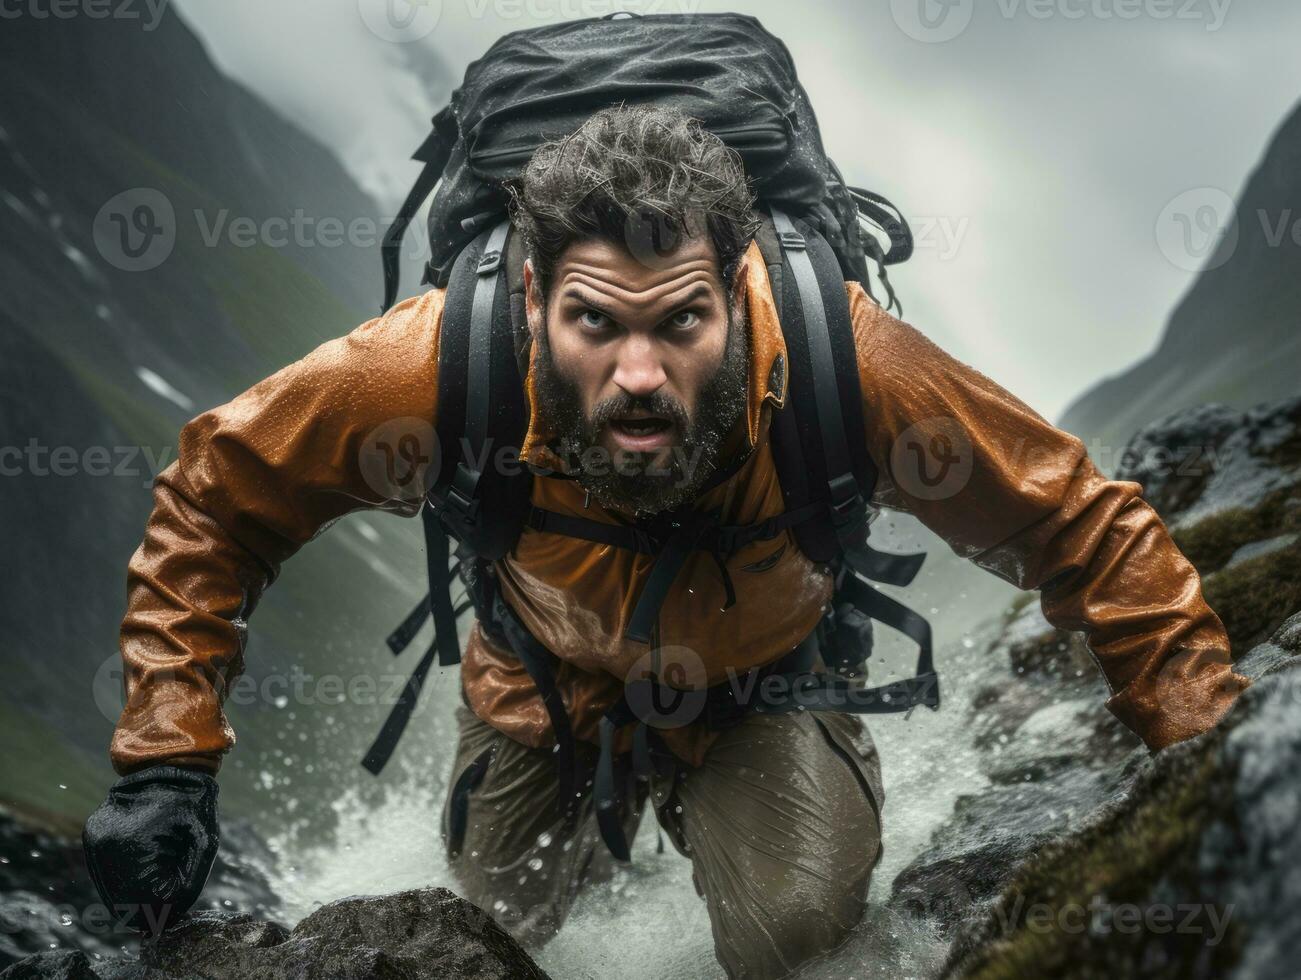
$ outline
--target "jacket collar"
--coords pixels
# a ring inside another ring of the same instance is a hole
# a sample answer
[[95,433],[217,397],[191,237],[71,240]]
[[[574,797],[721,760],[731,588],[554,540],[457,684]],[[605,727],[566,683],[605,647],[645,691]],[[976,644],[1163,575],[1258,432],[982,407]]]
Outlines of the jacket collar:
[[[751,448],[758,442],[764,405],[779,409],[785,405],[788,357],[766,266],[757,244],[752,241],[746,253],[745,292],[749,349],[749,367],[747,384],[746,428],[747,448]],[[536,379],[536,345],[531,345],[525,388],[529,411],[529,424],[519,456],[526,462],[548,468],[559,468],[560,461],[547,445],[554,439],[554,431],[539,403]]]

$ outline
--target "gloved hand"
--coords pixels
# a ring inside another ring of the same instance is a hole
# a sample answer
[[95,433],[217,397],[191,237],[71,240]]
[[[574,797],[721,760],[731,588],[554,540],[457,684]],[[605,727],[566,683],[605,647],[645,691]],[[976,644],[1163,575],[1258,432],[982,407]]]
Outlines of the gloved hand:
[[107,800],[89,816],[83,832],[83,845],[92,880],[106,906],[128,926],[155,935],[179,919],[193,904],[202,890],[215,859],[219,841],[216,779],[203,771],[172,766],[155,766],[123,777],[111,788]]

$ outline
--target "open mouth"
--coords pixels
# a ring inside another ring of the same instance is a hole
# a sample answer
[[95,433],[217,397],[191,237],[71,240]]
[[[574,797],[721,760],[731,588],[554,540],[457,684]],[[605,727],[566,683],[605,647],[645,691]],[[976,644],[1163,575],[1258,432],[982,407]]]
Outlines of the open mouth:
[[616,445],[622,448],[635,451],[647,451],[661,448],[668,445],[674,425],[671,420],[662,416],[648,415],[632,415],[618,417],[611,419],[608,427]]
[[633,437],[643,437],[656,435],[666,431],[673,425],[668,419],[652,416],[644,417],[626,417],[612,420],[611,425],[621,433]]

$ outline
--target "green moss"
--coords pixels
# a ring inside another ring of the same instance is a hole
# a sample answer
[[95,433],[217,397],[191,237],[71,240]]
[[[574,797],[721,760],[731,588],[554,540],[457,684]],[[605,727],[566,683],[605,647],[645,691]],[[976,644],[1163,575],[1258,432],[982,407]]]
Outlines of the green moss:
[[246,249],[227,246],[212,251],[221,257],[204,265],[204,279],[218,299],[222,310],[263,362],[280,367],[299,359],[327,338],[343,335],[367,319],[365,315],[336,300],[324,285],[295,262],[275,249],[260,245]]
[[1208,603],[1219,615],[1229,635],[1235,657],[1240,656],[1257,644],[1268,639],[1283,622],[1301,607],[1301,544],[1294,545],[1244,562],[1206,577],[1203,582],[1203,592]]
[[[1230,798],[1216,789],[1216,753],[1206,752],[1160,771],[1128,804],[1086,831],[1053,845],[1025,865],[1000,895],[993,911],[947,967],[944,975],[993,980],[1013,980],[1029,976],[1120,975],[1144,958],[1144,948],[1155,941],[1162,942],[1166,966],[1147,975],[1187,976],[1193,963],[1214,967],[1202,974],[1219,975],[1238,957],[1231,924],[1221,944],[1212,947],[1198,934],[1111,931],[1101,936],[1076,926],[1079,916],[1057,917],[1063,909],[1089,909],[1096,896],[1111,908],[1131,903],[1142,909],[1153,906],[1153,883],[1169,879],[1178,894],[1194,894],[1197,851],[1207,822],[1216,816],[1217,802]],[[1031,924],[1032,909],[1047,909],[1046,923]]]
[[90,397],[99,405],[109,419],[132,444],[151,448],[160,453],[166,449],[174,450],[177,440],[177,428],[159,414],[154,403],[143,394],[144,389],[137,384],[128,389],[112,380],[106,372],[98,371],[95,365],[73,358],[64,357],[64,362]]
[[1192,526],[1174,531],[1172,536],[1179,547],[1204,577],[1222,568],[1239,547],[1286,533],[1301,531],[1301,485],[1281,489],[1270,495],[1257,507],[1249,509],[1239,508],[1228,510],[1205,519]]

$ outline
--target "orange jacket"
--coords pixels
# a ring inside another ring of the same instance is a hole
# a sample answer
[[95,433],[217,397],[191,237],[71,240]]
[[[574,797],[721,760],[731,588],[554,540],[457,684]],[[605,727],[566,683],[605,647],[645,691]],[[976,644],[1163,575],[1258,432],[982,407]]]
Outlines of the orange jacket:
[[[1135,484],[1108,480],[1089,461],[1080,440],[1055,428],[1017,399],[875,305],[857,283],[848,283],[870,453],[882,474],[873,502],[913,514],[965,557],[1023,589],[1041,589],[1044,616],[1059,628],[1083,631],[1112,692],[1106,706],[1155,749],[1212,727],[1247,683],[1231,669],[1226,631],[1202,598],[1199,579]],[[235,739],[222,711],[222,693],[241,671],[246,620],[281,563],[331,521],[358,508],[383,508],[415,515],[417,503],[381,499],[358,465],[366,436],[389,419],[434,419],[443,292],[433,289],[335,340],[183,427],[177,460],[158,477],[145,539],[129,564],[129,607],[120,633],[128,700],[112,741],[111,760],[121,774],[164,762],[218,766]],[[528,628],[561,659],[558,681],[578,737],[594,741],[600,716],[619,695],[624,677],[647,648],[622,636],[653,559],[625,550],[526,528],[514,554],[496,565],[504,596]],[[728,559],[737,602],[724,612],[718,570],[710,556],[695,553],[681,570],[660,612],[661,644],[688,647],[699,656],[704,674],[690,685],[722,682],[728,668],[743,669],[776,661],[814,628],[831,593],[830,576],[803,556],[788,531],[780,538],[750,544]],[[744,438],[756,450],[738,473],[697,501],[729,524],[750,524],[781,512],[783,502],[766,436],[770,411],[787,397],[774,362],[785,350],[763,261],[752,244],[746,288],[751,358]],[[475,627],[465,649],[462,677],[468,701],[478,716],[523,743],[542,746],[554,740],[545,709],[523,667]],[[570,480],[534,480],[533,502],[554,511],[613,521]],[[914,476],[909,452],[936,436],[957,453],[956,481],[937,488]],[[525,382],[532,415],[522,457],[545,463],[549,431],[536,403],[531,370]],[[712,736],[698,724],[663,734],[681,757],[698,762]]]

